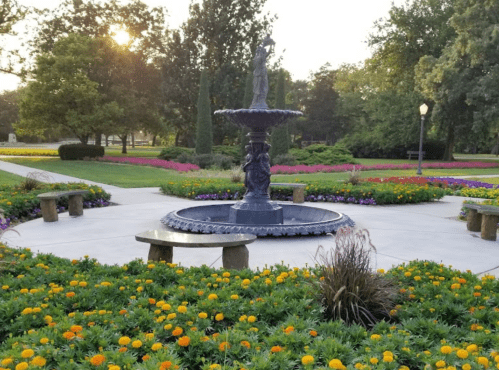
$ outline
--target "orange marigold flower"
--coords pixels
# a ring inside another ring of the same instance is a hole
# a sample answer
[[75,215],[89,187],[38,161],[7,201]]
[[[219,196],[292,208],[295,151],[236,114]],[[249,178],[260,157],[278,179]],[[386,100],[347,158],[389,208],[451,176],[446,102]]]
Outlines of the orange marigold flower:
[[187,336],[182,336],[184,337],[179,338],[178,343],[180,346],[185,347],[189,345],[190,343],[190,338]]
[[69,298],[71,298],[75,296],[75,293],[73,292],[68,292],[67,294],[66,292],[66,297]]
[[288,334],[294,331],[295,330],[293,326],[289,326],[285,328],[284,331],[287,335]]
[[82,331],[83,330],[82,326],[78,325],[74,325],[70,327],[70,331],[74,333],[77,333]]
[[154,298],[149,298],[148,300],[149,304],[153,305],[154,303],[155,305],[156,301]]
[[227,342],[222,342],[221,344],[220,342],[219,349],[220,351],[224,351],[230,348],[230,344]]
[[251,344],[247,341],[241,341],[240,344],[245,347],[249,349],[250,347],[251,349]]
[[309,334],[314,337],[315,337],[319,334],[314,330],[310,330]]
[[172,331],[172,335],[175,336],[179,336],[183,333],[183,329],[179,327],[177,327]]
[[121,347],[119,350],[120,353],[123,353],[127,351],[128,349],[125,347]]
[[278,346],[274,346],[271,348],[271,352],[274,353],[275,353],[283,351],[283,348],[282,347],[277,345]]
[[90,359],[90,363],[95,366],[99,366],[106,361],[106,359],[103,355],[99,354],[97,354]]
[[146,361],[150,359],[150,356],[148,355],[144,355],[142,358],[143,361]]
[[172,364],[172,362],[170,361],[164,361],[166,362],[162,362],[160,366],[160,370],[167,370],[171,368]]
[[72,332],[68,331],[63,333],[63,337],[68,340],[70,340],[74,338],[75,336],[76,335]]

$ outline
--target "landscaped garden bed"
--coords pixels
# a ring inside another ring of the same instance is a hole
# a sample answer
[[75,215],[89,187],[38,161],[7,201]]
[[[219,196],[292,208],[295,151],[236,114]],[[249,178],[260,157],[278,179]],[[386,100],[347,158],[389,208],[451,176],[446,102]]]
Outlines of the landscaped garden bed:
[[[89,190],[89,192],[83,196],[83,208],[90,208],[108,206],[111,195],[98,186],[83,184],[85,183],[55,183],[51,184],[38,182],[34,188],[23,186],[29,180],[25,180],[22,184],[14,186],[0,185],[0,207],[3,211],[4,220],[0,218],[0,228],[5,229],[14,223],[33,219],[41,217],[40,201],[37,197],[38,194],[55,191],[78,190]],[[68,201],[67,197],[62,197],[57,200],[57,210],[59,213],[68,209]]]
[[166,169],[172,169],[179,172],[187,172],[201,169],[197,165],[189,163],[179,163],[171,161],[160,159],[145,158],[131,157],[117,157],[105,156],[97,160],[108,162],[121,163],[133,164],[138,165],[146,165],[154,167],[158,167]]
[[417,261],[372,275],[391,279],[398,294],[387,319],[369,327],[326,319],[317,287],[323,276],[319,267],[299,268],[278,265],[259,270],[228,271],[202,267],[186,268],[173,264],[132,262],[123,266],[101,265],[92,259],[69,260],[41,254],[34,257],[29,250],[14,250],[0,246],[2,280],[0,294],[0,368],[9,370],[30,368],[67,369],[324,369],[481,369],[496,367],[498,362],[499,282],[491,276],[479,278],[469,272],[458,271],[433,262]]

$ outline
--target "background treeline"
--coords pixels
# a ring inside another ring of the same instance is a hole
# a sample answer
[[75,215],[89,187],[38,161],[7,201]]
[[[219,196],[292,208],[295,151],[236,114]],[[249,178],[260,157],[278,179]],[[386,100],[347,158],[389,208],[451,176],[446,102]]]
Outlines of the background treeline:
[[[93,138],[99,143],[101,135],[119,135],[126,153],[127,137],[138,131],[150,133],[167,145],[195,148],[201,73],[206,73],[213,145],[244,145],[244,132],[219,116],[212,115],[215,110],[247,108],[251,99],[251,63],[255,48],[270,29],[274,18],[270,15],[261,15],[265,0],[206,0],[190,5],[189,19],[177,29],[168,29],[165,24],[166,8],[149,8],[138,0],[124,6],[117,2],[66,1],[54,11],[36,11],[22,7],[12,0],[3,0],[2,11],[11,14],[0,21],[0,37],[11,32],[12,26],[29,15],[38,22],[28,48],[35,63],[1,65],[2,72],[23,74],[28,80],[26,87],[0,95],[0,140],[5,140],[12,129],[26,141],[39,137],[50,140],[68,136],[77,137],[84,143]],[[429,157],[450,160],[454,152],[489,152],[497,145],[499,94],[496,88],[499,80],[499,2],[483,0],[414,0],[402,6],[393,6],[385,18],[375,23],[367,40],[372,50],[372,57],[356,65],[344,65],[335,69],[326,64],[305,80],[293,80],[289,72],[281,68],[279,56],[274,55],[269,66],[270,89],[267,101],[269,106],[304,111],[304,116],[291,122],[275,136],[286,136],[288,140],[274,145],[284,148],[273,154],[273,158],[293,148],[319,143],[333,145],[339,142],[359,157],[406,157],[407,150],[417,150],[421,119],[418,108],[424,102],[430,107],[425,124],[425,149]],[[111,36],[118,24],[131,35],[129,44],[119,45]],[[18,53],[0,49],[3,60],[15,61]],[[24,65],[22,72],[14,67]]]

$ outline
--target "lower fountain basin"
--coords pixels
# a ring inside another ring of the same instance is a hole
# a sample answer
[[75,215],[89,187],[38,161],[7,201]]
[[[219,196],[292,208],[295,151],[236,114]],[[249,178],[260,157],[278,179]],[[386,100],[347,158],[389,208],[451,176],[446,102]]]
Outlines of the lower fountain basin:
[[261,237],[266,236],[278,236],[319,235],[327,233],[334,233],[340,228],[349,226],[353,227],[355,223],[346,215],[336,212],[319,208],[279,203],[283,210],[284,224],[247,224],[229,223],[230,207],[235,203],[192,207],[171,212],[161,219],[162,223],[176,229],[193,232],[211,234],[223,234],[244,233],[253,234]]

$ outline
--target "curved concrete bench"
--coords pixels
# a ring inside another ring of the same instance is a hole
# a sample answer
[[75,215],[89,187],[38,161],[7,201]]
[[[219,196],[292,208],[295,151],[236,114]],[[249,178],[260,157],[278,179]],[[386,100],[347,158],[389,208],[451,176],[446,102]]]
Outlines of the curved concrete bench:
[[151,230],[135,235],[136,241],[150,243],[150,248],[148,256],[148,260],[158,261],[163,260],[169,263],[173,262],[173,247],[202,248],[219,247],[223,247],[222,257],[223,267],[226,269],[241,269],[248,268],[249,252],[246,245],[255,241],[257,237],[251,234],[194,234],[174,232],[163,230]]
[[485,240],[490,240],[495,241],[497,238],[497,225],[499,221],[499,207],[475,204],[463,204],[463,207],[468,209],[467,224],[467,230],[476,232],[481,231],[481,238]]
[[304,192],[307,185],[308,184],[294,183],[270,183],[270,186],[288,187],[292,187],[293,189],[293,203],[304,203]]
[[56,208],[56,199],[64,196],[68,196],[68,207],[70,216],[79,216],[83,215],[83,195],[89,192],[88,190],[72,190],[68,191],[51,192],[40,194],[37,196],[40,200],[40,206],[43,218],[45,222],[53,222],[58,221],[58,216]]

